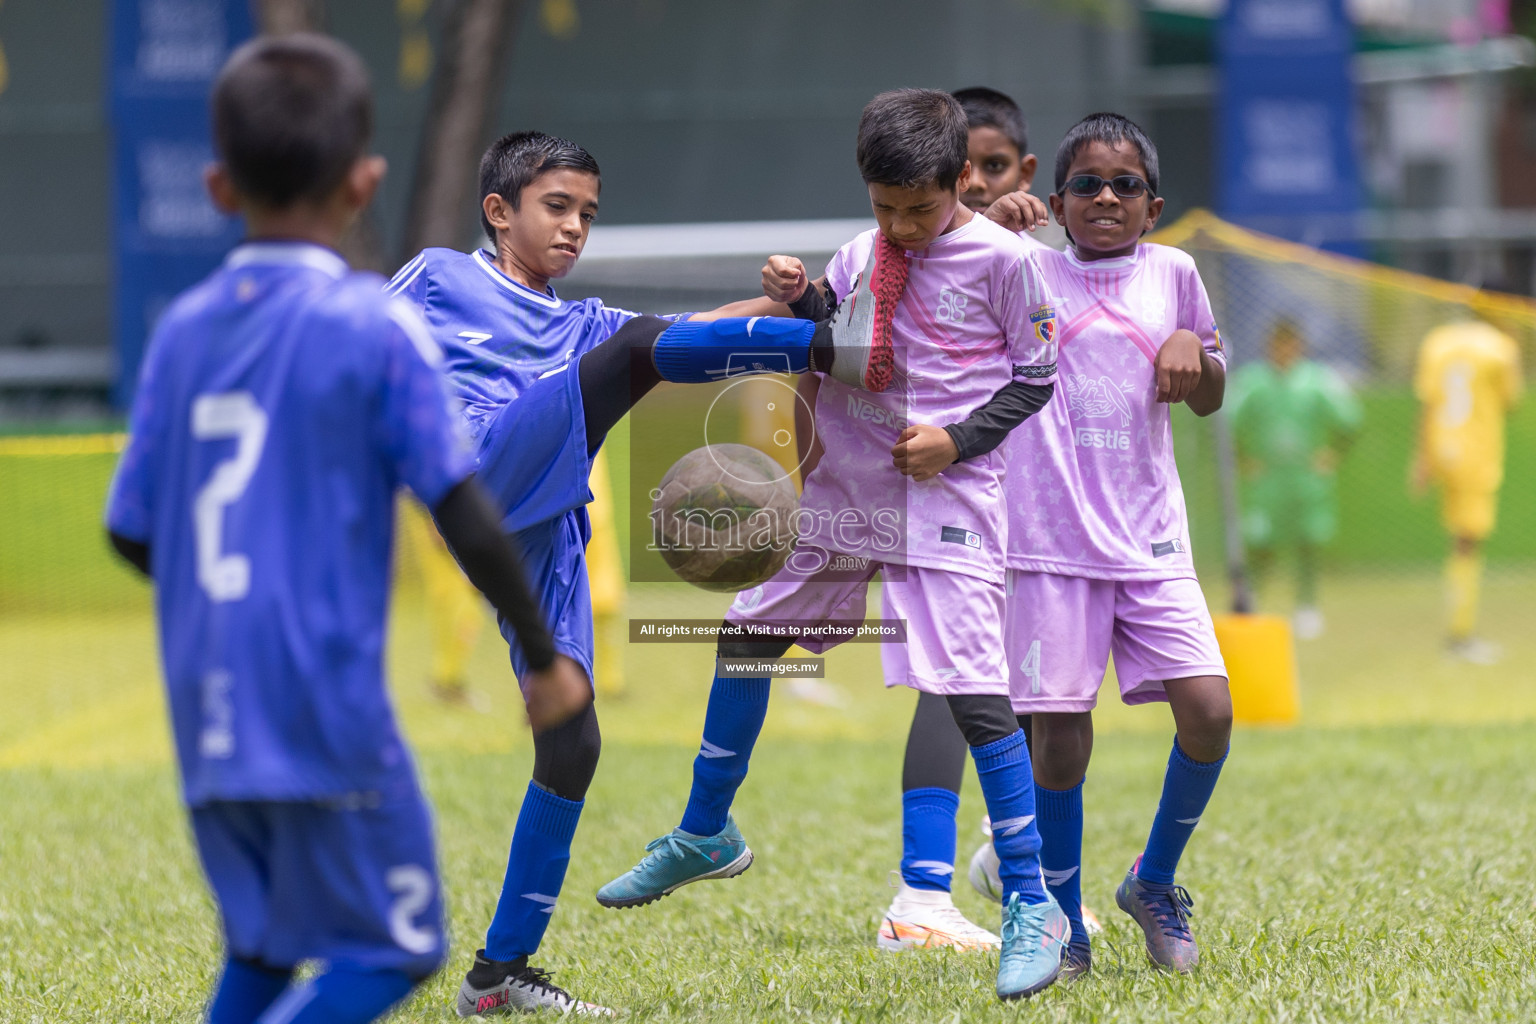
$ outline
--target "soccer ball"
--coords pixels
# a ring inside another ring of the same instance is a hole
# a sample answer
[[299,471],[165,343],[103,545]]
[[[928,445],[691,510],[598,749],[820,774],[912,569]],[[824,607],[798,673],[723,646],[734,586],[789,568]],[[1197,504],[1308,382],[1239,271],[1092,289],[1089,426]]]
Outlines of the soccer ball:
[[664,560],[681,579],[707,590],[729,593],[757,586],[772,577],[785,563],[794,545],[797,498],[790,476],[775,460],[757,448],[739,444],[714,444],[693,450],[673,464],[652,494],[652,536]]

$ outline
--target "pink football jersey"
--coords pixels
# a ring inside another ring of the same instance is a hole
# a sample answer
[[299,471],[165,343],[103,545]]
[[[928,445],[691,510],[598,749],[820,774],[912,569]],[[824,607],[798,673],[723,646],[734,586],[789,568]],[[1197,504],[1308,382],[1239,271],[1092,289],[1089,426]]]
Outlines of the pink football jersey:
[[[890,451],[908,424],[946,425],[960,422],[1013,379],[1039,384],[1055,381],[1055,321],[1030,250],[1017,236],[978,215],[921,251],[909,253],[910,275],[892,323],[896,378],[889,391],[872,394],[823,375],[814,418],[826,454],[805,482],[800,518],[801,542],[835,552],[886,562],[962,572],[996,582],[1003,581],[1006,539],[1001,450],[951,465],[930,481],[914,482],[895,469]],[[876,233],[872,229],[843,247],[828,264],[827,281],[839,297],[846,295],[870,256]]]
[[1164,341],[1178,328],[1199,334],[1208,353],[1226,363],[1208,297],[1192,258],[1180,249],[1144,242],[1131,256],[1085,263],[1072,252],[1040,251],[1035,254],[1057,314],[1059,378],[1055,396],[1040,413],[1016,429],[1002,447],[1007,457],[1006,491],[1009,510],[1008,567],[1016,569],[1109,580],[1161,580],[1193,576],[1186,508],[1174,456],[1169,405],[1156,402],[1155,358]]

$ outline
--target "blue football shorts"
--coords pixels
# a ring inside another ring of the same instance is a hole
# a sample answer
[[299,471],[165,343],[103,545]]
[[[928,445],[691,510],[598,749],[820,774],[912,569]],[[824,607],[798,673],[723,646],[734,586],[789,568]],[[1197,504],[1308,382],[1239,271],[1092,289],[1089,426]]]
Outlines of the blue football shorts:
[[[566,512],[558,518],[517,532],[515,538],[520,546],[529,581],[552,633],[556,650],[581,664],[590,682],[593,677],[594,647],[594,624],[585,556],[590,529],[585,508]],[[521,648],[508,624],[499,622],[502,635],[508,643],[512,667],[519,680],[527,680],[528,666]]]
[[358,794],[344,800],[315,802],[215,801],[190,809],[195,843],[220,910],[229,956],[288,969],[309,958],[364,969],[396,969],[418,980],[436,971],[446,956],[443,909],[430,814],[423,797],[413,789],[399,795]]
[[555,519],[572,510],[581,509],[592,499],[589,482],[593,462],[588,451],[576,360],[560,370],[537,381],[493,416],[481,436],[476,475],[503,509],[503,530],[514,533]]
[[[593,462],[588,448],[576,360],[562,370],[534,382],[524,393],[499,411],[482,434],[476,475],[504,511],[503,528],[519,542],[530,582],[554,638],[556,649],[581,664],[591,681],[593,671],[594,628],[584,552],[591,533],[585,507],[592,498],[589,482]],[[500,630],[508,643],[512,667],[520,680],[527,678],[528,665],[512,631],[504,621]]]

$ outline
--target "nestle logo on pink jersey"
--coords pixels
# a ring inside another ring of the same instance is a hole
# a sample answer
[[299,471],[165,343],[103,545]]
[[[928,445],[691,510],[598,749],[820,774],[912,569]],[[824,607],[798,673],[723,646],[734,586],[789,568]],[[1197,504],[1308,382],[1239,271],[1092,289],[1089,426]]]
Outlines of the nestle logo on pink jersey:
[[1125,393],[1130,387],[1116,384],[1111,378],[1102,375],[1095,379],[1081,373],[1066,375],[1065,381],[1070,415],[1074,419],[1109,419],[1117,422],[1121,430],[1074,425],[1073,432],[1074,443],[1079,447],[1128,451],[1131,447],[1131,435],[1127,429],[1132,423],[1132,411]]
[[899,415],[894,410],[889,410],[866,399],[857,393],[851,393],[848,398],[846,411],[849,416],[857,420],[869,421],[878,425],[887,425],[899,430],[904,430],[907,425],[905,418]]
[[1106,449],[1122,451],[1130,451],[1131,440],[1129,432],[1099,428],[1079,427],[1074,429],[1074,440],[1077,446],[1087,448]]

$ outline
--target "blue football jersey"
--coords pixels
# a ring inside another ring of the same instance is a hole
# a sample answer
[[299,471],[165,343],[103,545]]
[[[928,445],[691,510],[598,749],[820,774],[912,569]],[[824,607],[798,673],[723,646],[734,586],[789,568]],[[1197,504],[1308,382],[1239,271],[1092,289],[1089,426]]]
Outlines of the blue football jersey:
[[150,344],[130,420],[130,439],[113,482],[106,518],[111,531],[150,545],[163,665],[186,799],[194,806],[211,800],[302,800],[384,790],[410,780],[412,771],[384,686],[382,668],[396,490],[405,484],[431,508],[471,472],[472,462],[441,374],[441,354],[412,308],[385,295],[378,275],[351,272],[339,255],[313,244],[261,242],[238,246],[210,277],[178,298],[163,316]]
[[555,373],[602,341],[638,313],[604,305],[599,298],[564,302],[552,293],[539,293],[509,278],[485,249],[468,254],[447,248],[427,248],[398,271],[387,288],[418,307],[443,350],[445,368],[463,408],[467,429],[478,440],[497,411],[518,397],[535,379]]

